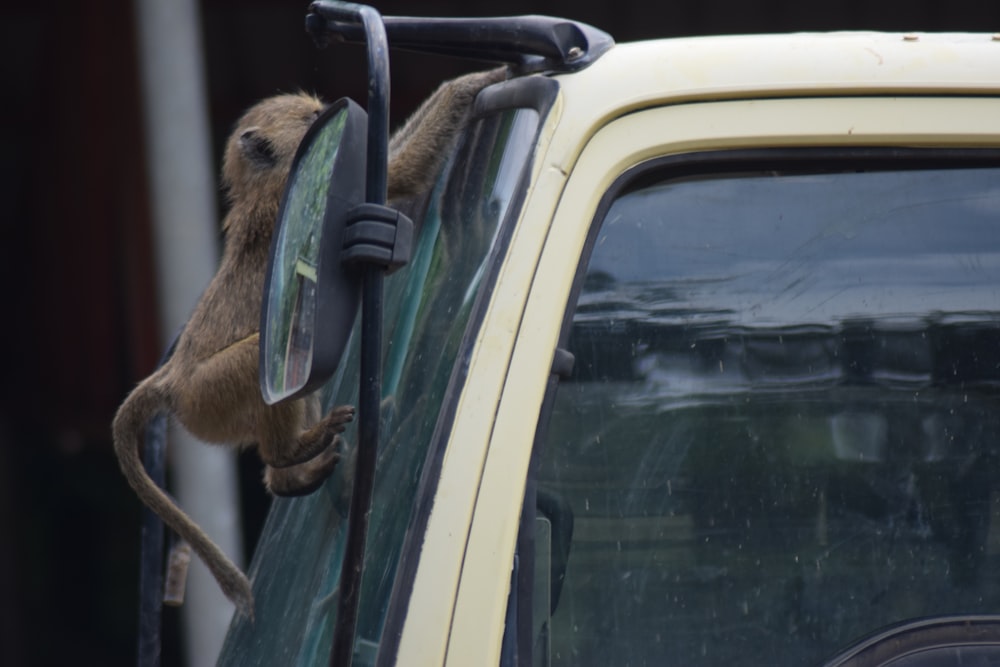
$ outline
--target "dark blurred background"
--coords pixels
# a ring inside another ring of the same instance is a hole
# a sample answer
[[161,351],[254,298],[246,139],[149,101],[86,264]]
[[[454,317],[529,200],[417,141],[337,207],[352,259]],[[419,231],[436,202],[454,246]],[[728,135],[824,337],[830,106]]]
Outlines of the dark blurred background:
[[[117,470],[108,428],[115,408],[136,381],[152,370],[161,350],[152,255],[151,217],[133,4],[130,0],[101,0],[90,3],[9,3],[0,24],[3,148],[0,154],[0,192],[5,209],[0,246],[5,317],[2,329],[3,375],[0,402],[0,665],[134,664],[139,506]],[[831,0],[823,3],[794,0],[552,1],[494,3],[435,0],[421,3],[393,1],[375,4],[385,14],[442,16],[538,13],[569,17],[601,27],[620,41],[683,35],[816,30],[879,30],[1000,31],[1000,4],[994,0]],[[318,52],[304,34],[305,0],[203,0],[201,10],[209,107],[217,171],[219,148],[240,112],[255,100],[282,91],[309,89],[331,100],[344,95],[365,99],[364,56],[360,47],[339,45]],[[409,54],[393,62],[392,119],[397,125],[439,81],[475,67],[472,63]],[[258,465],[252,455],[242,457],[246,549],[251,552],[268,501],[260,490]],[[164,665],[180,664],[182,654],[176,612],[166,613]]]

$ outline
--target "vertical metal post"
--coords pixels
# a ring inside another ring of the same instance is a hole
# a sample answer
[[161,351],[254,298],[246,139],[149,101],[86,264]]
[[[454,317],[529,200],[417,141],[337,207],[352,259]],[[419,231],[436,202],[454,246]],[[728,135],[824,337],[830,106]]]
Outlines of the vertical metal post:
[[[163,523],[155,513],[143,505],[141,512],[141,534],[139,590],[139,629],[137,667],[159,667],[161,654],[161,636],[164,528]],[[165,486],[165,449],[167,421],[165,415],[159,415],[147,426],[143,459],[143,464],[152,480],[161,488]]]
[[[138,641],[137,667],[159,667],[161,655],[161,630],[164,578],[164,540],[165,530],[162,520],[144,504],[141,510]],[[146,427],[143,454],[143,464],[152,481],[161,488],[165,488],[166,462],[167,416],[161,414],[154,417]],[[174,352],[180,332],[178,332],[159,360],[158,367],[162,367],[167,362]]]
[[[381,356],[383,268],[367,263],[363,269],[362,324],[359,405],[359,439],[347,540],[341,574],[337,619],[329,665],[337,667],[348,667],[352,664],[367,536],[379,439],[379,416],[381,397]],[[366,186],[366,202],[385,205],[387,194],[388,116],[389,88],[388,44],[381,16],[371,7],[340,2],[335,10],[344,14],[339,20],[363,24],[367,38],[368,64],[368,140]]]

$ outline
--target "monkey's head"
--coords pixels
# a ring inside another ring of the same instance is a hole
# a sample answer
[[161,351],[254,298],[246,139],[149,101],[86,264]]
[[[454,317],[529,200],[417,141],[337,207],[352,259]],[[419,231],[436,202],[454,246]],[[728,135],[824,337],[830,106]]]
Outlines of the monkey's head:
[[249,109],[239,121],[227,144],[223,160],[222,179],[231,204],[250,206],[265,215],[275,216],[295,152],[306,131],[325,106],[320,99],[304,93],[280,95],[265,99]]

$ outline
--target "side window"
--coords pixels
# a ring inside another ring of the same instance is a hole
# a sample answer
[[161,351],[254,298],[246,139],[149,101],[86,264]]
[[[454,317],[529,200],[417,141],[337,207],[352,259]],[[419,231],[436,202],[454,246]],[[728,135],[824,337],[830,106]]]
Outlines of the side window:
[[576,359],[574,374],[559,385],[536,466],[535,587],[551,599],[534,606],[535,665],[816,665],[862,635],[911,618],[1000,611],[1000,168],[885,170],[854,163],[832,172],[784,163],[766,171],[682,177],[647,174],[613,201],[594,237],[566,344]]

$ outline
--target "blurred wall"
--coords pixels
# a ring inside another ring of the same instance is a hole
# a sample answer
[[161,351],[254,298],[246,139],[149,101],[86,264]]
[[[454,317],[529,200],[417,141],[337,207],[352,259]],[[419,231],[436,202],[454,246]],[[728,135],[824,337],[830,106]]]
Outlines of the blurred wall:
[[[162,344],[158,335],[132,6],[130,0],[101,0],[91,3],[10,3],[0,24],[3,149],[0,153],[0,186],[5,212],[0,229],[0,276],[6,290],[2,344],[4,368],[0,399],[0,665],[127,664],[134,663],[138,506],[117,470],[110,447],[109,423],[117,405],[134,383],[153,368]],[[538,13],[567,16],[600,26],[622,41],[662,36],[720,33],[847,29],[1000,31],[1000,3],[973,0],[839,1],[812,4],[794,0],[703,0],[587,2],[513,0],[505,4],[450,0],[377,3],[384,14],[475,15]],[[314,49],[301,29],[307,2],[280,0],[203,0],[203,13],[215,157],[238,113],[257,99],[281,91],[307,89],[332,100],[344,95],[365,99],[364,56],[359,47],[336,45],[324,52]],[[396,124],[441,80],[475,67],[471,63],[409,54],[393,63],[392,118]],[[244,458],[247,546],[251,549],[267,502],[257,482],[259,466],[251,455]],[[167,612],[164,665],[178,664],[177,617]]]

